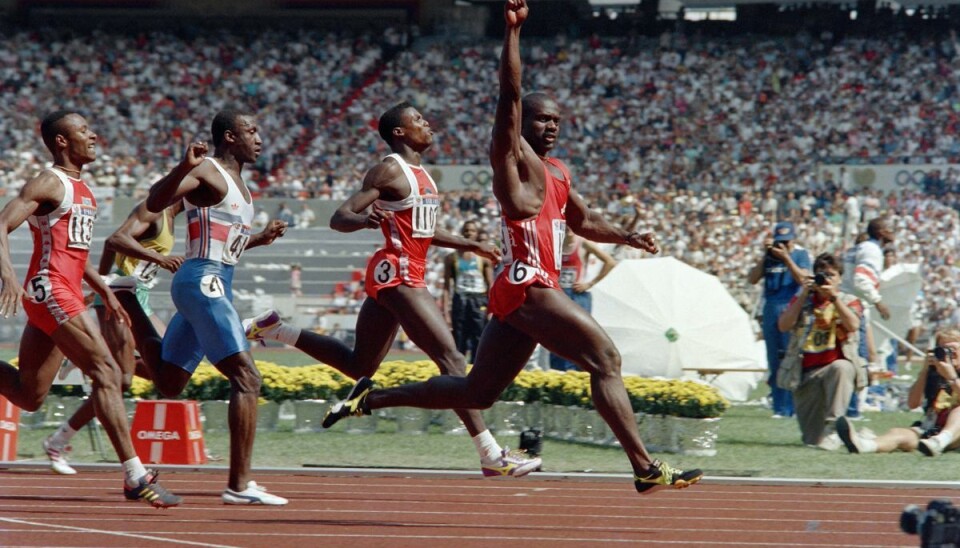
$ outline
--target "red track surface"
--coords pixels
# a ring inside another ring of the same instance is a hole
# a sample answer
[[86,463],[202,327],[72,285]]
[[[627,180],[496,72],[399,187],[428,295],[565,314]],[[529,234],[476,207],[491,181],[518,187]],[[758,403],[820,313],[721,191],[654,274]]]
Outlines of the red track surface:
[[207,546],[298,548],[318,546],[440,547],[636,545],[653,546],[832,546],[836,547],[919,546],[919,538],[899,532],[898,519],[905,504],[925,505],[931,498],[951,498],[956,490],[714,485],[708,481],[685,490],[660,492],[641,498],[630,485],[610,482],[355,477],[311,475],[261,475],[257,478],[274,492],[291,499],[287,508],[223,506],[218,495],[225,486],[225,473],[162,472],[163,485],[186,498],[182,507],[162,511],[122,499],[119,472],[84,472],[71,478],[43,472],[5,471],[0,474],[0,546],[116,547]]

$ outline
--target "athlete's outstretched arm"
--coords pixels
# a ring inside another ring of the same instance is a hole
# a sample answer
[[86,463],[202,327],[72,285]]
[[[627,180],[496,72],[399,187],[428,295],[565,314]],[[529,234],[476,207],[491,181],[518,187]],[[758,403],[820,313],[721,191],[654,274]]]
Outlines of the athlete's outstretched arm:
[[442,229],[436,228],[434,234],[432,245],[464,251],[470,251],[495,262],[499,262],[502,257],[499,247],[489,242],[479,242],[463,237]]
[[145,247],[139,241],[156,222],[161,219],[165,212],[157,213],[150,212],[147,208],[145,203],[141,202],[134,209],[121,226],[106,240],[104,248],[104,257],[101,261],[99,270],[101,274],[109,273],[104,271],[104,261],[107,255],[115,256],[116,252],[134,258],[156,264],[171,272],[175,272],[183,262],[183,256],[166,256]]
[[504,11],[506,25],[499,70],[499,93],[495,116],[490,153],[490,160],[493,171],[493,191],[506,217],[516,219],[530,217],[538,212],[543,201],[538,197],[530,200],[523,183],[529,175],[527,166],[521,164],[524,160],[540,162],[525,143],[521,134],[522,124],[522,65],[519,49],[520,30],[529,12],[525,0],[507,0]]
[[652,232],[641,233],[634,231],[630,231],[609,222],[599,213],[588,208],[576,191],[571,187],[568,197],[566,209],[566,220],[573,232],[595,242],[606,243],[624,244],[656,254],[660,251]]
[[389,214],[375,207],[367,211],[381,195],[383,189],[387,188],[392,180],[403,176],[400,165],[393,161],[381,163],[369,170],[365,176],[361,189],[356,192],[340,205],[330,220],[330,227],[335,230],[347,233],[368,228],[378,228]]
[[48,171],[44,172],[27,182],[16,197],[7,204],[0,213],[0,282],[2,286],[0,293],[0,313],[5,317],[17,314],[23,290],[14,270],[10,254],[9,233],[17,228],[43,204],[58,204],[63,200],[65,191],[63,186],[55,175]]
[[151,186],[146,203],[146,207],[150,212],[159,213],[176,202],[190,192],[200,187],[200,177],[194,171],[203,164],[208,149],[206,143],[196,142],[189,145],[182,159],[174,169],[160,180]]

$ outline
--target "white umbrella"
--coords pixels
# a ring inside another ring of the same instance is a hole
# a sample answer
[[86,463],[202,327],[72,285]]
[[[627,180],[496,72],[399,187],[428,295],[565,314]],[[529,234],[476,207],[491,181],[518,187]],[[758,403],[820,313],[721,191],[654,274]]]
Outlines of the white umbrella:
[[883,320],[878,313],[872,313],[871,320],[882,325],[900,337],[905,337],[912,323],[911,310],[922,288],[922,280],[921,265],[916,263],[901,263],[892,266],[881,273],[879,290],[882,297],[882,302],[886,304],[890,311],[890,320]]
[[[621,354],[624,374],[677,378],[684,375],[684,369],[709,368],[734,369],[757,369],[765,366],[747,313],[730,295],[717,278],[670,257],[621,261],[593,290],[593,315],[612,338]],[[755,384],[758,374],[722,375],[713,383],[732,399],[744,399],[749,388]]]

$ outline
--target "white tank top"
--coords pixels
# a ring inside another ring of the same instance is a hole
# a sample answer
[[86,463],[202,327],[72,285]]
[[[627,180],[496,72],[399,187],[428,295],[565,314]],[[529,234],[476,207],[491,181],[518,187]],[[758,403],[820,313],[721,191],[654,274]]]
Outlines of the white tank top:
[[235,265],[249,242],[251,223],[255,213],[252,201],[247,202],[238,184],[230,174],[213,158],[208,158],[227,182],[227,193],[220,203],[209,207],[197,207],[184,198],[185,211],[188,224],[186,258],[198,258],[219,261],[228,265]]

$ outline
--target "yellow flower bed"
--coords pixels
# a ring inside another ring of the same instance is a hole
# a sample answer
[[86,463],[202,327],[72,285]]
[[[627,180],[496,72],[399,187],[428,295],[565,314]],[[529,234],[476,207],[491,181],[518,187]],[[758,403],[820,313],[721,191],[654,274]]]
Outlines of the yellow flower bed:
[[[719,417],[729,406],[729,402],[713,387],[693,381],[681,380],[655,380],[637,377],[624,377],[624,384],[635,412],[695,418]],[[263,379],[262,396],[270,401],[344,398],[354,382],[326,364],[300,367],[286,367],[270,362],[256,361]],[[501,400],[592,407],[590,376],[585,372],[522,371],[501,396]],[[373,379],[378,387],[387,388],[426,380],[440,373],[432,361],[423,360],[414,362],[400,361],[383,362]],[[202,363],[181,396],[186,399],[221,400],[229,398],[229,383],[212,365]],[[129,393],[136,398],[155,397],[151,382],[135,378]]]

